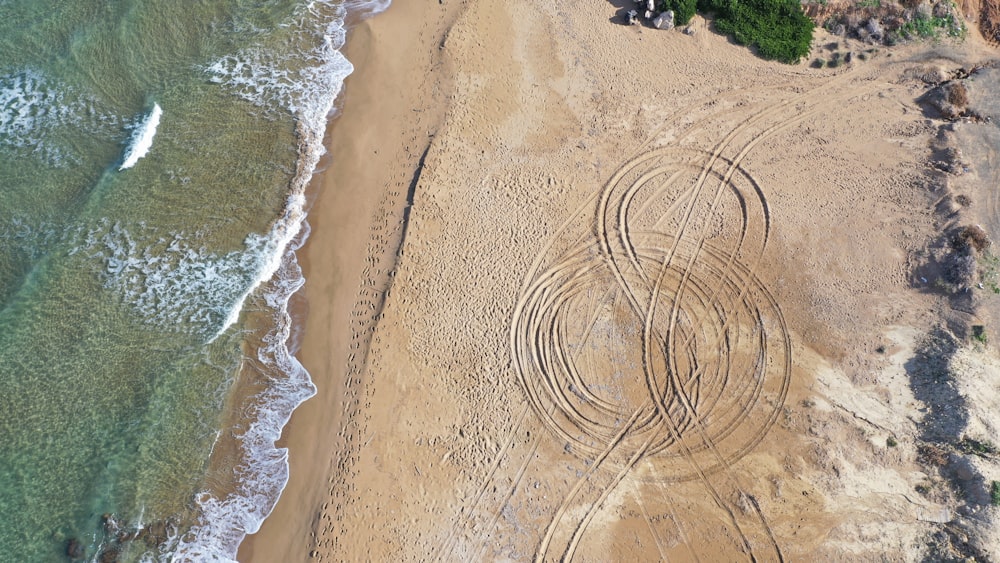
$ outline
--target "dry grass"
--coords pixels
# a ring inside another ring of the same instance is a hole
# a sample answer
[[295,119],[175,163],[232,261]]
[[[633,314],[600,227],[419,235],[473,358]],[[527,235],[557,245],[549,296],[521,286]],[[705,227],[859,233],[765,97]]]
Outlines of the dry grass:
[[923,463],[939,467],[943,467],[948,464],[949,459],[949,455],[947,451],[939,446],[932,444],[923,444],[918,447],[919,458]]
[[960,249],[973,249],[977,252],[981,252],[990,246],[991,242],[985,230],[981,227],[977,225],[970,225],[962,229],[956,237],[955,246]]
[[969,101],[967,88],[962,82],[955,82],[951,84],[947,90],[947,101],[956,106],[964,108],[968,105]]
[[1000,0],[983,0],[980,18],[980,29],[984,37],[988,41],[995,44],[1000,44]]

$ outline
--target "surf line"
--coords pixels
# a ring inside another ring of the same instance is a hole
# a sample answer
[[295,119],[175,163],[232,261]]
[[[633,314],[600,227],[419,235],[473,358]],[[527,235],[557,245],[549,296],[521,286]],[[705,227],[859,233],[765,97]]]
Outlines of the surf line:
[[138,160],[144,157],[150,149],[162,114],[162,110],[160,106],[154,103],[154,107],[137,129],[132,138],[132,142],[125,152],[125,156],[122,164],[119,168],[120,171],[130,168],[136,164]]

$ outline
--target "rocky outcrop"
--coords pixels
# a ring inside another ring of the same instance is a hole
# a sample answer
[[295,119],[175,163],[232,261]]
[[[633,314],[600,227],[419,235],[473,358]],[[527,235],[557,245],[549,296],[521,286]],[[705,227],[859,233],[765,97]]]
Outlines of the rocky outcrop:
[[674,11],[668,10],[655,17],[652,21],[653,26],[658,29],[672,29],[675,25]]

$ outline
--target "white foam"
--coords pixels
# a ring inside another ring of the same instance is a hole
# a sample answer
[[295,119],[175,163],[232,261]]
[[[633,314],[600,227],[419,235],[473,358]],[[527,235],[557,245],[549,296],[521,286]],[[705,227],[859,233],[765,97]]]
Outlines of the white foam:
[[123,162],[119,168],[119,171],[130,168],[146,155],[150,149],[163,111],[159,105],[154,103],[154,106],[151,112],[137,129],[125,154]]
[[91,130],[100,137],[104,132],[98,127],[91,128],[87,117],[95,113],[92,100],[78,95],[65,85],[50,79],[34,69],[25,69],[14,73],[0,76],[0,146],[25,150],[25,152],[39,156],[50,164],[72,163],[68,146],[59,143],[57,131],[72,127]]
[[[221,499],[207,491],[198,496],[199,522],[178,541],[172,561],[234,561],[238,547],[246,535],[256,532],[275,506],[288,480],[288,450],[274,446],[293,410],[316,392],[308,374],[290,352],[291,318],[287,311],[288,299],[304,283],[294,253],[304,240],[305,189],[325,149],[322,144],[327,119],[345,78],[354,69],[339,51],[344,41],[345,6],[326,2],[310,2],[294,21],[301,31],[301,49],[289,58],[279,58],[261,49],[245,50],[204,67],[211,80],[268,112],[290,114],[296,119],[300,156],[283,214],[268,233],[257,276],[229,312],[219,331],[223,332],[237,320],[245,299],[266,282],[265,300],[275,309],[275,329],[267,335],[259,352],[260,365],[281,375],[271,378],[271,386],[255,398],[246,415],[250,426],[240,437],[243,461],[237,471],[236,491]],[[383,0],[366,4],[367,11],[389,3]],[[319,25],[318,34],[304,21]]]
[[294,409],[317,392],[307,372],[287,349],[291,330],[291,318],[287,311],[288,300],[301,287],[304,280],[294,254],[299,244],[294,244],[286,253],[279,272],[269,284],[264,297],[279,310],[275,329],[268,334],[258,352],[258,359],[267,371],[281,373],[264,392],[254,398],[247,410],[247,418],[252,421],[240,438],[244,471],[240,472],[237,492],[222,499],[204,492],[197,499],[201,514],[198,524],[179,541],[173,561],[232,561],[245,535],[255,533],[272,509],[288,480],[288,451],[274,446]]

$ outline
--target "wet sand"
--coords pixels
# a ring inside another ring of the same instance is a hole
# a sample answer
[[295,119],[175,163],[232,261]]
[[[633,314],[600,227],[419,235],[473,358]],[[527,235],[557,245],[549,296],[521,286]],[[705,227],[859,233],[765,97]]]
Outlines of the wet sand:
[[239,561],[305,561],[315,539],[314,533],[336,477],[338,456],[348,444],[349,432],[338,431],[345,425],[344,413],[357,409],[357,385],[351,381],[363,367],[374,314],[372,307],[379,305],[398,251],[407,192],[421,156],[443,113],[443,90],[437,87],[444,76],[433,67],[442,65],[432,46],[456,9],[400,0],[379,16],[351,25],[344,53],[356,68],[348,78],[326,142],[329,153],[310,189],[313,199],[308,218],[313,234],[298,254],[307,282],[299,302],[305,302],[300,358],[316,385],[319,393],[296,410],[278,444],[290,449],[291,476],[278,505],[257,534],[248,537],[239,551]]

